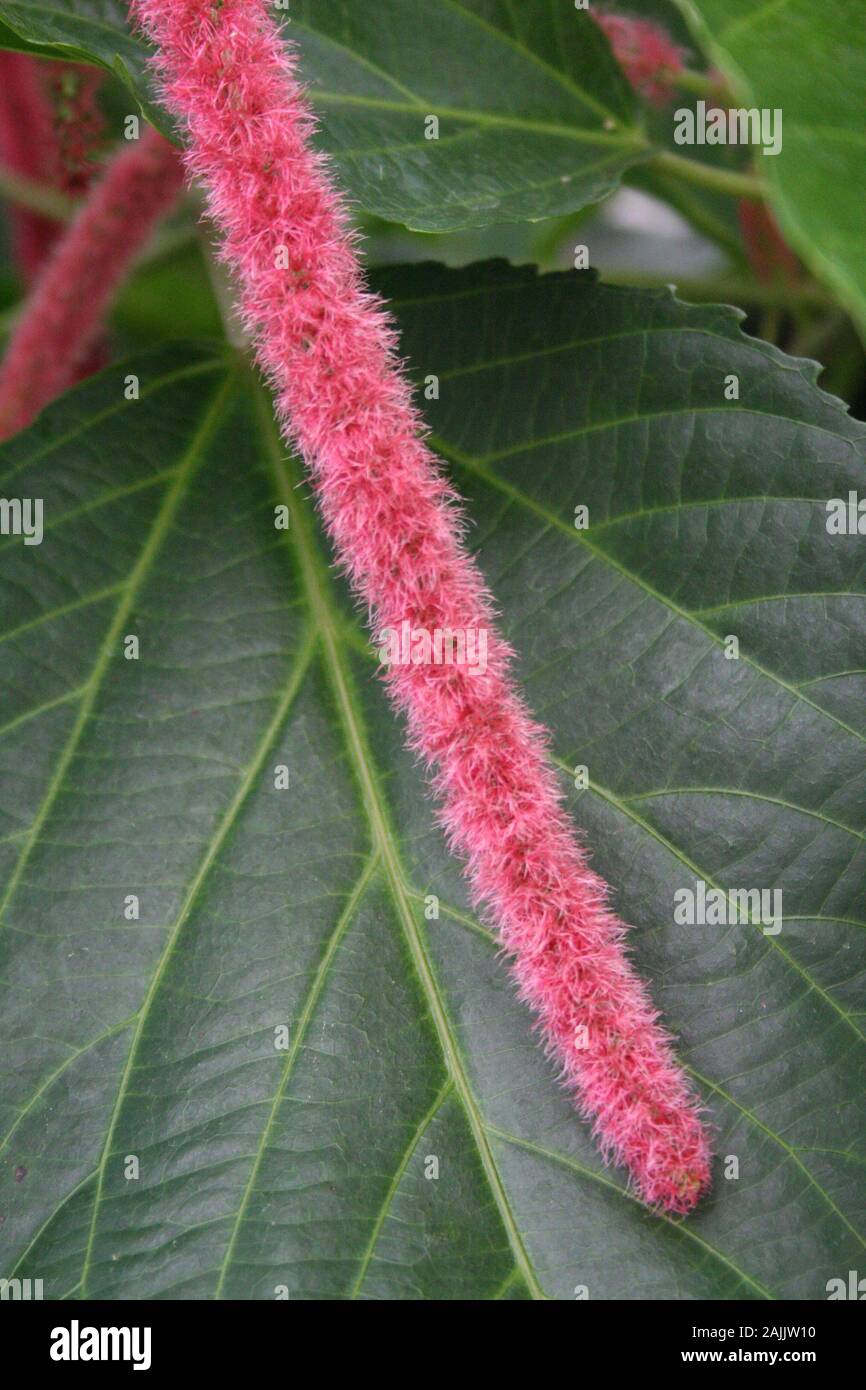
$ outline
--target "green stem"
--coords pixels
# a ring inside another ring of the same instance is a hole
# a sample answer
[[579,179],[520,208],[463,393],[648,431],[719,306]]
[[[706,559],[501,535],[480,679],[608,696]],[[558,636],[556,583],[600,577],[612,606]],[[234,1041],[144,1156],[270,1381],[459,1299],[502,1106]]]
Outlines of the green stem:
[[778,345],[781,328],[781,319],[782,311],[780,306],[776,304],[765,304],[761,317],[758,336],[767,342]]
[[681,90],[703,97],[716,98],[723,89],[719,79],[708,73],[684,69],[669,72],[668,81],[671,85]]
[[0,168],[0,196],[22,207],[56,221],[61,222],[69,220],[75,211],[76,201],[63,193],[5,168]]
[[647,166],[672,175],[692,184],[741,198],[762,200],[766,197],[767,186],[763,179],[753,175],[744,174],[703,164],[668,151],[661,151],[649,161]]

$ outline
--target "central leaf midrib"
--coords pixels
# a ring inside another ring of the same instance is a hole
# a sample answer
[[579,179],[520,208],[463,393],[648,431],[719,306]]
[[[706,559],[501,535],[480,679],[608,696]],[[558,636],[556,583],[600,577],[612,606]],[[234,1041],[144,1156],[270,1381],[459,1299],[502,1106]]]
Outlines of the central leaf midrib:
[[297,495],[275,427],[270,404],[257,387],[257,405],[264,445],[272,462],[276,486],[282,500],[289,509],[301,577],[322,643],[327,669],[343,729],[348,752],[357,777],[373,840],[381,856],[394,905],[439,1041],[447,1067],[464,1110],[490,1190],[521,1272],[535,1300],[547,1298],[537,1279],[487,1139],[486,1128],[474,1096],[432,966],[414,920],[406,879],[396,848],[396,842],[367,742],[363,719],[352,697],[350,679],[339,650],[340,624],[332,608],[321,565],[308,532],[306,516],[297,505]]
[[[573,143],[618,147],[636,154],[645,152],[649,158],[654,148],[634,127],[626,127],[619,133],[603,130],[591,130],[563,125],[538,119],[450,106],[434,101],[431,105],[431,113],[444,118],[465,122],[468,126],[510,129],[567,140]],[[311,93],[314,104],[354,106],[366,109],[408,114],[423,110],[425,106],[366,96],[313,89]],[[419,138],[418,147],[423,148],[426,142]],[[342,152],[337,147],[333,153],[338,157]]]

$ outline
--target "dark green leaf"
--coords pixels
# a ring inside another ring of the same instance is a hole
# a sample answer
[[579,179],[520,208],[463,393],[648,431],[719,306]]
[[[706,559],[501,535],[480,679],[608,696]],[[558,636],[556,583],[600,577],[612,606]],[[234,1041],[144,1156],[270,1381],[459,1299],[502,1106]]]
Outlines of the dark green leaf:
[[[365,211],[419,230],[434,231],[541,218],[573,211],[608,194],[625,169],[652,152],[638,124],[633,97],[595,23],[566,0],[428,0],[381,0],[375,5],[347,5],[340,0],[293,0],[286,34],[300,45],[303,74],[322,121],[321,142],[333,154],[342,184]],[[150,111],[155,111],[144,47],[128,31],[125,0],[12,0],[0,4],[0,42],[92,59],[118,72]],[[427,116],[439,118],[438,139],[428,138]]]
[[[861,538],[827,535],[825,499],[865,490],[864,431],[814,385],[813,369],[741,335],[732,311],[492,265],[462,272],[417,267],[381,276],[378,288],[397,301],[406,349],[419,376],[439,375],[440,400],[427,403],[435,439],[468,501],[477,556],[496,594],[531,705],[549,726],[574,815],[633,932],[634,956],[703,1091],[718,1133],[715,1190],[695,1216],[679,1224],[646,1212],[601,1160],[545,1060],[488,933],[477,924],[396,721],[384,705],[369,652],[315,527],[296,462],[283,460],[266,402],[245,371],[208,350],[164,350],[114,369],[71,393],[2,451],[2,494],[45,498],[43,545],[4,538],[0,555],[4,681],[0,726],[0,938],[5,992],[0,1119],[0,1273],[44,1278],[46,1296],[305,1298],[571,1298],[580,1284],[595,1298],[816,1298],[864,1258],[863,1038],[866,629]],[[676,927],[673,894],[700,879],[725,887],[782,888],[784,923],[775,937],[752,925]],[[291,506],[291,532],[274,530],[274,505]],[[572,790],[574,765],[589,766],[590,789]],[[128,373],[140,376],[141,401],[123,400]],[[123,659],[126,635],[140,637],[140,659]],[[578,504],[589,506],[590,530],[573,527]],[[726,635],[740,637],[740,659],[725,659]],[[722,395],[730,373],[741,381],[738,402]],[[284,763],[291,786],[276,791],[273,768]],[[124,919],[129,894],[140,898],[139,920]],[[428,894],[440,899],[439,919],[424,916]]]

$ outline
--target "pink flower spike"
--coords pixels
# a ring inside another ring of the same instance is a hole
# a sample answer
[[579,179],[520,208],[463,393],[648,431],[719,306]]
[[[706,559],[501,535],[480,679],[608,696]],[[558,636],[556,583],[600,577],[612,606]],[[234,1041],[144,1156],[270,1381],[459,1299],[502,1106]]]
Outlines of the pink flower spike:
[[73,195],[82,193],[89,185],[97,167],[100,148],[106,138],[106,123],[99,106],[99,93],[105,74],[98,68],[64,62],[44,63],[49,93],[53,106],[53,118],[59,186],[66,192]]
[[[0,166],[48,187],[56,186],[58,171],[52,107],[41,78],[39,61],[24,54],[3,51],[0,55]],[[31,283],[41,267],[60,230],[56,221],[14,204],[10,210],[13,247],[17,263],[26,282]]]
[[100,333],[105,312],[130,267],[162,214],[171,206],[182,186],[182,167],[175,148],[151,127],[142,138],[115,156],[66,231],[36,285],[11,338],[0,372],[0,439],[24,427],[53,398],[72,383]]
[[608,12],[595,12],[591,15],[607,37],[614,55],[633,88],[651,104],[664,107],[672,97],[672,78],[683,69],[685,50],[674,43],[663,27],[649,20]]
[[476,665],[392,662],[385,677],[391,701],[406,715],[410,744],[429,765],[450,845],[465,859],[474,901],[483,906],[510,955],[521,995],[535,1012],[543,1037],[606,1155],[626,1165],[644,1202],[680,1214],[691,1210],[709,1183],[709,1147],[698,1103],[624,949],[625,929],[607,905],[607,886],[589,869],[561,803],[544,732],[531,718],[510,676],[511,652],[495,629],[491,596],[462,543],[457,500],[429,449],[396,353],[396,334],[380,302],[364,288],[346,207],[332,184],[326,159],[310,146],[315,123],[297,73],[297,59],[262,0],[134,0],[133,11],[155,46],[164,100],[188,134],[187,170],[203,183],[211,215],[224,236],[221,254],[236,277],[243,321],[273,387],[284,433],[305,455],[335,552],[357,595],[367,604],[376,641],[404,632],[463,631],[485,636],[485,663]]

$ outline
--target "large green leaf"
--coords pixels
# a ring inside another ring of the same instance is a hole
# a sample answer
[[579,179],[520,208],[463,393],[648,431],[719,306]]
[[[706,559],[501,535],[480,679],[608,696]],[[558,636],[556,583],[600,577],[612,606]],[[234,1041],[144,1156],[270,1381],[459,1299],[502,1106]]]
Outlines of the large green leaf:
[[[637,125],[634,100],[596,24],[568,0],[534,0],[514,6],[507,0],[439,0],[419,8],[416,0],[387,0],[376,6],[347,6],[338,0],[302,0],[294,6],[290,34],[300,40],[304,73],[312,79],[311,94],[322,117],[324,143],[334,154],[342,182],[372,212],[422,230],[444,230],[493,222],[541,218],[573,211],[608,194],[625,168],[651,152]],[[439,113],[439,140],[424,139],[424,114]]]
[[[614,290],[577,275],[540,278],[494,264],[457,273],[424,266],[381,275],[378,288],[397,301],[406,349],[419,376],[439,375],[430,424],[472,513],[472,544],[496,594],[531,705],[549,725],[573,813],[634,932],[634,956],[701,1087],[717,1130],[715,1190],[694,1216],[679,1223],[645,1211],[601,1159],[545,1059],[488,932],[476,922],[397,723],[384,704],[372,660],[261,395],[243,366],[208,348],[165,349],[114,369],[69,394],[2,451],[0,491],[44,500],[46,533],[40,548],[7,537],[0,550],[3,667],[0,934],[5,991],[0,1120],[0,1273],[44,1278],[50,1296],[305,1298],[564,1298],[585,1284],[592,1298],[825,1298],[825,1282],[863,1264],[863,1034],[866,633],[862,539],[827,535],[825,499],[865,488],[864,431],[814,385],[813,369],[741,334],[732,310],[684,307],[667,294]],[[783,929],[674,925],[674,893],[696,882],[783,890]],[[573,791],[574,765],[589,766],[590,788]],[[139,375],[141,400],[124,400],[127,373]],[[290,532],[273,527],[278,504],[291,508]],[[739,635],[740,659],[726,660],[723,637]],[[576,505],[589,505],[590,529],[573,527]],[[741,381],[738,402],[722,395],[730,373]],[[128,634],[140,638],[139,660],[122,655]],[[289,767],[289,790],[275,789],[274,767]],[[129,894],[140,898],[139,920],[123,916]]]
[[[449,230],[501,221],[531,220],[571,212],[608,194],[625,168],[652,152],[638,124],[633,96],[596,24],[568,0],[439,0],[379,0],[375,5],[347,4],[342,0],[293,0],[286,33],[301,45],[303,73],[321,117],[323,145],[333,154],[342,184],[366,211],[420,230]],[[125,0],[12,0],[0,4],[0,42],[41,52],[62,50],[97,61],[119,73],[152,114],[156,109],[146,69],[146,48],[128,31]],[[439,117],[438,139],[427,138],[426,116]]]
[[770,181],[780,222],[791,243],[817,275],[832,286],[866,332],[866,258],[863,251],[863,208],[862,173],[866,143],[862,117],[862,94],[866,86],[866,41],[862,0],[788,0],[782,4],[756,0],[677,0],[706,48],[735,85],[744,104],[782,110],[783,145],[777,157],[758,157],[759,171]]

